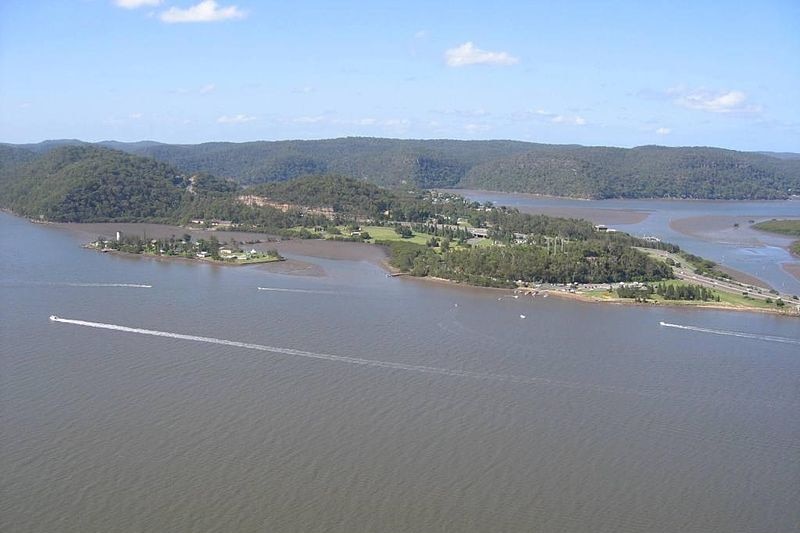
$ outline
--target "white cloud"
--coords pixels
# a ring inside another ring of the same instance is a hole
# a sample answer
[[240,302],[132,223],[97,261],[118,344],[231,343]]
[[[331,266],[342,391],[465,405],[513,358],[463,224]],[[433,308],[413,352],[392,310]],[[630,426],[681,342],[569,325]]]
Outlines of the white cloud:
[[129,114],[129,118],[133,120],[138,120],[142,118],[143,116],[143,114],[139,112],[134,112]]
[[491,128],[490,126],[485,124],[470,123],[463,126],[464,130],[470,133],[478,133],[490,130]]
[[291,119],[292,122],[302,124],[309,124],[318,123],[326,120],[326,117],[323,115],[318,115],[316,116],[304,116],[298,117]]
[[585,125],[586,121],[583,117],[577,116],[572,116],[556,115],[551,118],[551,122],[555,124],[577,125],[578,126]]
[[188,8],[184,9],[172,7],[168,10],[161,13],[160,18],[163,22],[170,23],[180,23],[211,22],[245,18],[246,13],[242,11],[235,5],[224,7],[220,7],[215,0],[202,0],[201,2]]
[[161,4],[162,0],[115,0],[114,3],[119,7],[126,9],[135,9],[140,7],[149,6],[156,6]]
[[428,37],[429,33],[427,30],[419,30],[414,34],[414,38],[419,40],[420,39],[424,39]]
[[310,86],[304,86],[300,87],[296,87],[292,89],[292,93],[299,94],[309,94],[313,92],[314,92],[314,88]]
[[535,110],[529,110],[513,113],[508,118],[513,121],[528,121],[532,120],[540,122],[546,120],[553,124],[558,124],[578,126],[586,125],[587,121],[584,117],[577,115],[565,115],[552,112],[540,108]]
[[671,133],[671,129],[669,128],[664,127],[660,127],[655,130],[655,134],[662,135],[668,135]]
[[761,106],[748,102],[748,97],[744,92],[736,90],[718,91],[711,91],[703,89],[688,90],[682,87],[676,87],[667,90],[667,94],[676,97],[675,103],[685,108],[717,113],[756,113],[761,111]]
[[220,116],[217,120],[218,123],[225,124],[240,124],[250,122],[257,119],[256,117],[243,114],[238,114],[230,116],[226,115]]
[[454,48],[446,50],[445,55],[445,60],[447,65],[453,67],[458,67],[481,64],[496,65],[502,65],[506,66],[518,63],[518,59],[505,52],[494,52],[482,50],[478,48],[471,42],[467,42]]
[[206,84],[199,89],[199,94],[204,95],[204,94],[208,94],[214,91],[215,91],[216,87],[215,84]]

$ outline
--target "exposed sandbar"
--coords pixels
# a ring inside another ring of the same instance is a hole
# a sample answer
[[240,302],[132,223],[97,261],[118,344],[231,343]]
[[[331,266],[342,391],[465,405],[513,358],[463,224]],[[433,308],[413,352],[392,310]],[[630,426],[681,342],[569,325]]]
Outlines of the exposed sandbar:
[[796,263],[785,263],[781,266],[785,271],[800,281],[800,263],[794,262]]

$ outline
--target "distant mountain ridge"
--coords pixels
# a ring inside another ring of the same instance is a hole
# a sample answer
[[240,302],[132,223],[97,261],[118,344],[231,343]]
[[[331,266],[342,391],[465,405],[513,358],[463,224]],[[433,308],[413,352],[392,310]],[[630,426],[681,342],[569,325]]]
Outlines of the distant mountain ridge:
[[152,141],[86,143],[76,140],[58,140],[26,145],[0,145],[0,180],[15,168],[59,146],[70,145],[101,146],[156,160],[187,173],[205,172],[246,185],[283,181],[305,175],[337,174],[365,180],[385,187],[414,186],[425,188],[445,188],[460,187],[596,199],[611,198],[779,199],[800,193],[800,158],[799,154],[744,152],[706,147],[677,147],[647,146],[624,148],[540,144],[517,141],[408,140],[357,137],[322,140],[260,141],[240,143],[217,142],[192,145],[165,144]]

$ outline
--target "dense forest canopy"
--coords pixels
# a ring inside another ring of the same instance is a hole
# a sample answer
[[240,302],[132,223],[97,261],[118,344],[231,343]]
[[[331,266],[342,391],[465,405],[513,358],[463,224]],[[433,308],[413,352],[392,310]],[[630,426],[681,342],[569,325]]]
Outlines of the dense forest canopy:
[[[389,187],[451,188],[456,187],[589,198],[649,198],[764,199],[785,198],[800,191],[800,159],[790,154],[744,152],[704,147],[679,147],[641,146],[633,149],[542,144],[512,141],[406,140],[371,138],[341,138],[327,140],[230,143],[217,142],[194,145],[172,145],[147,141],[132,143],[108,141],[99,145],[158,160],[188,174],[204,172],[249,185],[283,181],[311,174],[339,174]],[[7,169],[62,145],[83,145],[80,141],[66,140],[27,145],[0,145],[0,180]]]

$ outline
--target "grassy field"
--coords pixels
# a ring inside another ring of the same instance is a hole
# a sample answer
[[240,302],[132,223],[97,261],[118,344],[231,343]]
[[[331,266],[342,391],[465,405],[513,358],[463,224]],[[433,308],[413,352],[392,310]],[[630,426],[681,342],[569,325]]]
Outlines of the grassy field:
[[[365,231],[369,233],[370,237],[374,240],[396,241],[409,242],[417,244],[425,245],[430,238],[430,235],[424,234],[416,233],[410,238],[405,239],[395,232],[393,227],[367,226],[361,228],[362,232]],[[340,228],[345,233],[344,229]]]
[[[766,309],[777,309],[774,299],[770,304],[764,300],[748,297],[740,293],[740,294],[712,289],[712,292],[715,297],[719,295],[720,301],[710,300],[706,301],[694,300],[668,300],[656,294],[651,295],[647,300],[661,303],[693,306],[712,305],[720,305],[734,307],[742,307]],[[602,300],[619,300],[616,291],[610,292],[600,289],[580,293],[588,296]],[[692,284],[679,280],[667,280],[663,282],[667,285],[685,285]]]
[[800,220],[778,220],[773,220],[757,223],[752,226],[756,229],[763,231],[796,237],[800,237]]

